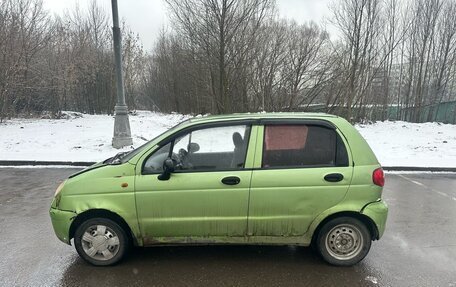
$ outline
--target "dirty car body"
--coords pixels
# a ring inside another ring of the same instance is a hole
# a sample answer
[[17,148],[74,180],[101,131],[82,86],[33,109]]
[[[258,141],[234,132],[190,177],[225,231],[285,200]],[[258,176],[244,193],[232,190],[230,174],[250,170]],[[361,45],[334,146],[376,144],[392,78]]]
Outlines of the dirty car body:
[[354,127],[341,117],[324,114],[286,113],[239,114],[193,118],[178,125],[130,153],[106,160],[69,177],[57,189],[50,211],[53,226],[58,239],[70,245],[73,238],[78,253],[93,265],[111,265],[121,260],[128,250],[128,245],[144,246],[174,244],[269,244],[314,246],[326,261],[335,265],[352,265],[362,260],[369,250],[371,241],[379,239],[384,232],[388,208],[381,198],[384,179],[382,170],[373,152]]

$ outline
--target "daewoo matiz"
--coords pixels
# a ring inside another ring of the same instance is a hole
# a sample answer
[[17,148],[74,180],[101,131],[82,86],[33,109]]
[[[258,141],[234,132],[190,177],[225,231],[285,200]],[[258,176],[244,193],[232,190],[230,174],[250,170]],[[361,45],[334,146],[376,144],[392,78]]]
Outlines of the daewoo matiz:
[[313,246],[329,264],[346,266],[356,264],[367,255],[372,241],[380,238],[384,232],[388,209],[381,197],[384,180],[383,172],[371,149],[354,127],[342,118],[333,115],[297,113],[264,113],[260,114],[239,114],[193,118],[178,125],[133,151],[120,154],[72,175],[57,188],[50,211],[53,227],[58,238],[69,245],[74,237],[75,248],[82,258],[94,265],[112,265],[124,257],[130,245],[143,246],[175,244],[269,244]]

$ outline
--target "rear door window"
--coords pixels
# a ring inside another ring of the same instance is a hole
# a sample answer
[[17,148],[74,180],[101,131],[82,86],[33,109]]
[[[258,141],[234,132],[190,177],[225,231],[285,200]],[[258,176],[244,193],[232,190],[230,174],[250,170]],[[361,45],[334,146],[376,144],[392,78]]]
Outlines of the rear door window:
[[265,168],[306,167],[315,167],[348,166],[348,158],[345,146],[340,137],[335,130],[321,126],[315,125],[293,124],[281,124],[279,125],[266,125],[264,132],[262,167]]

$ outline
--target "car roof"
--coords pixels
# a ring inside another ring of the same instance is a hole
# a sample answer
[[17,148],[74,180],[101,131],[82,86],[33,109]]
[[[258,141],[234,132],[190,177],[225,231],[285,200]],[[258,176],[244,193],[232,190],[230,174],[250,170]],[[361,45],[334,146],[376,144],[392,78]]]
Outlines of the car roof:
[[231,114],[215,115],[197,116],[190,119],[190,123],[210,122],[223,121],[239,120],[260,119],[307,119],[305,118],[314,119],[336,118],[339,116],[323,113],[317,113],[295,112],[259,112],[257,113],[237,113]]

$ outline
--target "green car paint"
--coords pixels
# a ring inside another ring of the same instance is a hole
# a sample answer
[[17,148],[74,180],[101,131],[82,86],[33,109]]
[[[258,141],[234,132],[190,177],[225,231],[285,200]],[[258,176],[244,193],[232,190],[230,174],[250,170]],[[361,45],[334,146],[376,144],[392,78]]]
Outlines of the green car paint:
[[[70,244],[75,228],[85,219],[96,216],[108,216],[120,221],[128,230],[137,246],[161,244],[199,243],[284,244],[309,245],[322,222],[342,214],[359,218],[368,224],[374,239],[379,239],[384,232],[388,209],[386,204],[381,199],[382,187],[375,185],[372,180],[373,171],[381,167],[370,147],[354,127],[344,119],[333,115],[300,113],[261,113],[257,114],[239,114],[193,118],[180,124],[147,143],[115,164],[99,163],[67,179],[57,193],[51,205],[50,214],[55,233],[61,241]],[[186,172],[172,173],[168,180],[158,180],[158,174],[143,174],[143,165],[149,156],[159,149],[164,141],[176,134],[205,125],[234,124],[245,121],[251,126],[244,168],[237,170]],[[268,169],[262,168],[264,129],[263,120],[290,121],[300,120],[325,122],[333,126],[345,145],[348,156],[348,166],[328,167]],[[335,172],[343,174],[343,181],[329,182],[322,179],[327,175]],[[220,182],[224,177],[240,177],[239,185],[225,185]]]

